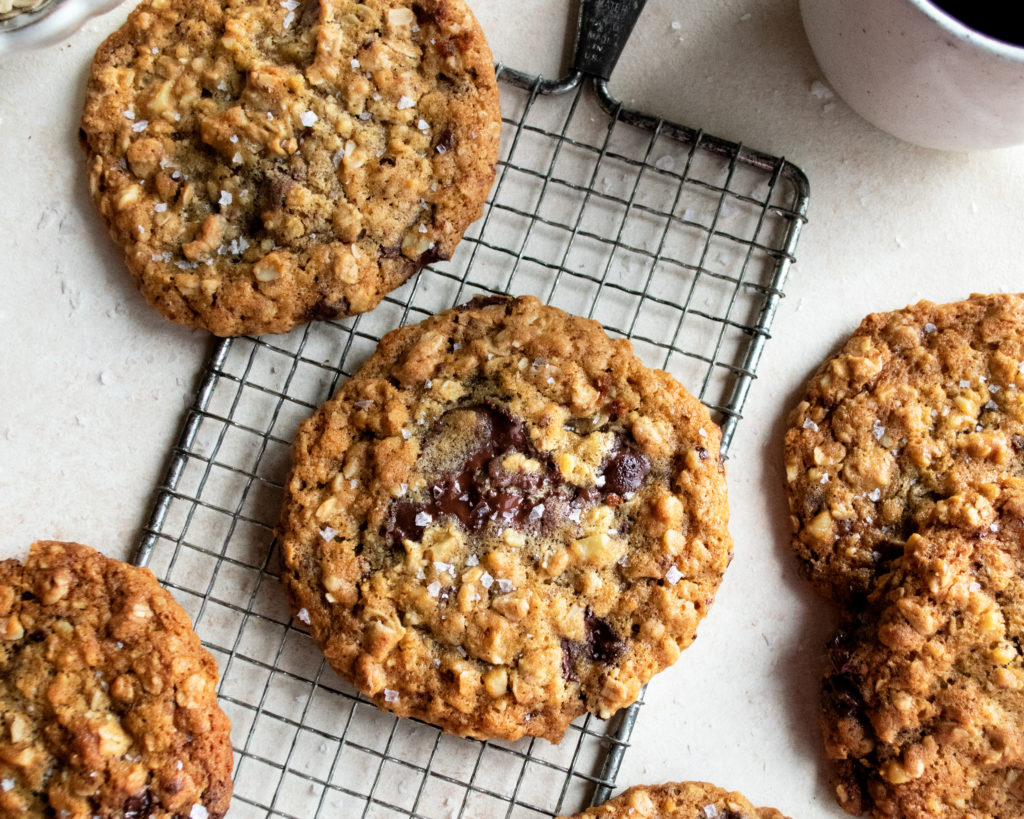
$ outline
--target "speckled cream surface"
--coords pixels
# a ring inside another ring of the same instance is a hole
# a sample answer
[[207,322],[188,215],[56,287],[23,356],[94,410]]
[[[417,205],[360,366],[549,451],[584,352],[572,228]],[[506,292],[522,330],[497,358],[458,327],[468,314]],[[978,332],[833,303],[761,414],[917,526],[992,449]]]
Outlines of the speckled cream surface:
[[[800,581],[790,549],[780,450],[785,418],[813,368],[847,337],[868,312],[896,309],[924,298],[940,303],[965,298],[971,292],[1018,292],[1024,255],[1018,237],[1024,174],[1024,148],[969,154],[938,153],[899,142],[865,123],[825,86],[801,27],[796,0],[701,0],[685,10],[673,0],[650,0],[610,86],[614,93],[632,105],[793,160],[811,181],[810,223],[802,233],[795,266],[729,457],[729,494],[735,558],[697,643],[648,690],[619,778],[619,786],[685,780],[716,781],[800,819],[843,817],[829,790],[818,722],[819,676],[825,665],[823,645],[835,625],[813,592]],[[8,289],[0,305],[0,510],[4,524],[0,556],[22,555],[25,544],[44,537],[103,544],[113,556],[126,557],[133,546],[210,340],[205,334],[176,327],[152,313],[134,291],[109,240],[92,213],[76,134],[87,67],[96,45],[122,22],[128,7],[120,7],[62,45],[0,62],[0,248]],[[472,5],[499,62],[556,74],[573,10],[569,3],[476,1]]]

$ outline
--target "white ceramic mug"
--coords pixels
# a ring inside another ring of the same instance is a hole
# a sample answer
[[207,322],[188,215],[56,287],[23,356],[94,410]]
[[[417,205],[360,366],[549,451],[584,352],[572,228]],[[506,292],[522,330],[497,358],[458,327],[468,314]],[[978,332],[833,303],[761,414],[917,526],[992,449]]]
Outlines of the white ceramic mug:
[[1004,147],[1024,142],[1024,47],[1008,44],[977,32],[925,0],[799,0],[806,33],[822,71],[837,93],[860,115],[886,132],[917,145],[946,150],[969,150]]
[[17,52],[53,44],[68,37],[88,19],[111,10],[124,0],[52,0],[31,11],[22,13],[0,22],[0,55]]

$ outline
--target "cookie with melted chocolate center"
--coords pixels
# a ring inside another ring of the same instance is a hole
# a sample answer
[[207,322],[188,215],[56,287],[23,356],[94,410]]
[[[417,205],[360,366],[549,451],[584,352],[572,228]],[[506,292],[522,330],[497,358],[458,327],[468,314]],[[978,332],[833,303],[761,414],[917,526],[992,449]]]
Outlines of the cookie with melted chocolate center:
[[216,699],[217,668],[213,657],[202,647],[185,612],[149,571],[109,559],[87,547],[75,543],[38,542],[25,562],[0,561],[0,815],[146,818],[223,817],[232,797],[230,726]]
[[599,806],[589,809],[569,819],[787,819],[779,811],[772,808],[757,808],[739,793],[727,791],[705,782],[684,782],[653,786],[635,786]]
[[587,711],[606,718],[635,700],[644,682],[679,658],[709,607],[731,554],[719,431],[702,405],[666,373],[644,368],[624,339],[611,340],[596,322],[570,316],[528,297],[482,299],[385,335],[376,352],[327,404],[299,427],[280,529],[287,593],[333,667],[381,707],[428,721],[459,735],[513,739],[527,735],[559,740],[570,720]]
[[467,226],[479,216],[494,177],[501,123],[492,56],[478,23],[462,0],[248,0],[226,3],[209,0],[144,0],[98,51],[91,68],[80,130],[93,199],[145,299],[167,318],[223,336],[285,332],[299,323],[366,312],[427,263],[450,257]]

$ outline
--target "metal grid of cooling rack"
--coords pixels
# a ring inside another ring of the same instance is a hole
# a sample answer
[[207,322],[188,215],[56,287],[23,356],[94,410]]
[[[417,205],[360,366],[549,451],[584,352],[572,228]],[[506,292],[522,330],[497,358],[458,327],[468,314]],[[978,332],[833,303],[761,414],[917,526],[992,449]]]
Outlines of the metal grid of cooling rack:
[[283,336],[221,340],[213,348],[135,560],[150,567],[191,614],[200,637],[220,663],[220,702],[232,721],[236,769],[232,819],[258,816],[447,819],[451,817],[548,817],[575,812],[609,795],[639,706],[606,723],[587,716],[575,722],[557,747],[542,740],[483,742],[448,737],[432,726],[383,714],[331,671],[301,624],[292,620],[279,581],[279,560],[273,537],[294,428],[360,366],[384,332],[482,293],[534,294],[550,304],[600,320],[611,333],[628,336],[647,365],[668,369],[713,409],[728,448],[772,321],[807,207],[807,181],[794,165],[621,107],[608,93],[605,82],[574,75],[557,82],[544,81],[498,66],[504,126],[498,175],[482,219],[471,228],[452,261],[426,269],[369,313],[352,319],[314,323]]

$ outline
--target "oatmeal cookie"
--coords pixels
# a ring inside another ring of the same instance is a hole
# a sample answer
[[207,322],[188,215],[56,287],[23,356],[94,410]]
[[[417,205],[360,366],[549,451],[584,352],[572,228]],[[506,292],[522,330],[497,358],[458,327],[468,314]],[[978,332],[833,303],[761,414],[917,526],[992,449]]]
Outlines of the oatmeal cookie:
[[731,556],[720,433],[704,407],[665,372],[649,370],[634,356],[627,340],[611,340],[597,323],[543,305],[534,298],[493,297],[472,302],[384,336],[374,356],[298,431],[280,531],[287,589],[299,618],[307,622],[331,665],[380,706],[403,716],[416,716],[458,735],[514,739],[527,734],[558,741],[571,720],[587,710],[604,718],[634,701],[646,680],[673,662],[693,639]]
[[831,646],[832,672],[824,679],[822,703],[827,754],[836,765],[836,796],[848,813],[908,819],[1009,819],[1024,815],[1024,630],[1024,546],[1024,481],[1012,479],[939,502],[938,506],[955,505],[985,510],[975,528],[951,527],[941,520],[910,536],[902,553],[869,596],[866,607]]
[[449,258],[467,226],[479,216],[494,176],[500,127],[497,89],[491,53],[475,18],[461,0],[144,0],[99,50],[91,67],[81,128],[93,198],[145,299],[167,318],[223,336],[287,331],[299,323],[366,312],[428,262]]
[[0,561],[0,814],[5,816],[124,817],[223,817],[231,797],[232,753],[228,720],[216,705],[216,662],[200,645],[187,615],[149,572],[105,557],[85,546],[71,543],[42,542],[34,544],[24,565],[15,560]]
[[599,806],[591,808],[570,819],[787,819],[784,815],[772,808],[757,808],[739,793],[726,791],[708,783],[700,782],[670,783],[659,786],[635,786]]
[[[975,295],[965,301],[940,306],[926,301],[894,312],[869,315],[845,345],[811,379],[804,400],[792,411],[785,440],[786,481],[794,535],[792,543],[807,577],[825,594],[846,603],[866,594],[892,558],[899,556],[908,537],[931,515],[935,504],[967,488],[998,480],[1002,475],[1024,475],[1024,299],[1019,295]],[[969,526],[974,517],[965,509],[965,524]]]

